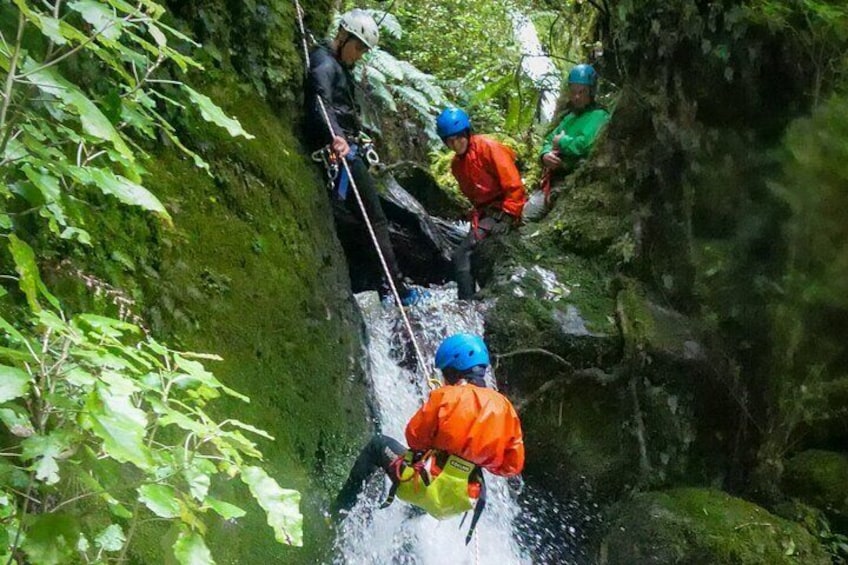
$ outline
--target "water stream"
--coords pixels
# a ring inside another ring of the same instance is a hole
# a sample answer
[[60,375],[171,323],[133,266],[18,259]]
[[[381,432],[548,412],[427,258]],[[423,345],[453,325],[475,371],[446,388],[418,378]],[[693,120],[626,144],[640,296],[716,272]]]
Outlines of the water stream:
[[[576,540],[575,530],[568,525],[567,512],[546,500],[544,494],[525,490],[520,504],[516,492],[522,488],[521,481],[513,479],[509,486],[507,480],[487,473],[488,503],[472,540],[466,547],[465,538],[470,516],[460,528],[461,517],[440,521],[416,511],[400,500],[383,510],[378,508],[388,489],[388,480],[383,473],[377,472],[350,513],[341,522],[335,544],[335,564],[489,564],[505,565],[546,562],[584,562],[579,559],[570,559]],[[378,430],[403,442],[406,422],[424,401],[429,390],[423,379],[409,370],[415,366],[412,349],[407,342],[397,311],[380,306],[376,293],[361,293],[357,299],[367,326],[368,340],[368,360],[376,424]],[[442,339],[456,332],[483,333],[483,304],[455,301],[455,287],[451,287],[430,289],[431,295],[425,304],[410,309],[410,318],[423,353],[429,363]],[[494,383],[491,373],[487,378]]]

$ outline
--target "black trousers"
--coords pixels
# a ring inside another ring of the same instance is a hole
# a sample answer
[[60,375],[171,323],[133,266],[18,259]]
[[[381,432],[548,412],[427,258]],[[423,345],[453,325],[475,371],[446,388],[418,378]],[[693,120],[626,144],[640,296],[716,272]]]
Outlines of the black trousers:
[[[375,180],[368,170],[367,164],[360,155],[348,161],[353,179],[356,185],[392,279],[402,299],[407,294],[408,290],[404,282],[391,242],[386,215],[382,207]],[[353,187],[349,187],[343,204],[345,209],[357,219],[368,244],[369,254],[378,272],[383,273],[383,269],[379,262],[379,258],[375,250],[360,208],[353,191]]]
[[342,510],[350,510],[355,503],[357,498],[365,483],[378,468],[382,468],[386,472],[390,472],[390,465],[397,457],[402,456],[407,452],[407,448],[395,439],[388,436],[377,434],[364,447],[357,458],[345,483],[336,498],[333,508],[335,512]]
[[502,213],[500,218],[487,216],[480,219],[476,230],[472,227],[465,239],[455,248],[452,258],[455,278],[458,289],[458,299],[463,300],[471,299],[476,289],[476,281],[472,268],[472,255],[478,242],[490,236],[491,231],[498,225],[513,222],[512,218]]

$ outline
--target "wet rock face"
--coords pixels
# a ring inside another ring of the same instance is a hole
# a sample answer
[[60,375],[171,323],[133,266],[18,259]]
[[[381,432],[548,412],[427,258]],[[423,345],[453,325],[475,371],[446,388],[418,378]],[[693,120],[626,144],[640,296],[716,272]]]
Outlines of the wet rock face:
[[830,564],[830,559],[815,538],[800,526],[771,514],[759,506],[716,490],[708,489],[683,488],[659,492],[641,493],[609,510],[609,519],[597,562],[603,565],[660,564],[681,563],[702,565],[731,563],[738,564]]
[[783,484],[785,493],[824,511],[830,520],[834,529],[844,534],[848,534],[848,454],[817,450],[809,450],[797,454],[786,462]]
[[[375,172],[375,178],[379,183],[381,204],[389,223],[390,238],[402,273],[416,284],[442,284],[452,278],[451,256],[454,248],[464,236],[464,232],[452,223],[430,213],[395,177],[390,171]],[[333,200],[337,232],[344,249],[348,264],[353,293],[368,290],[380,290],[384,279],[383,272],[374,253],[373,243],[365,227],[347,204],[356,205]],[[422,177],[432,179],[424,171],[419,171]]]
[[497,375],[521,412],[528,452],[527,476],[566,499],[575,497],[609,503],[633,489],[668,485],[692,475],[708,482],[722,476],[727,457],[716,453],[717,438],[724,437],[737,420],[727,417],[728,394],[716,392],[715,363],[708,333],[693,320],[648,298],[644,289],[635,282],[613,283],[600,274],[599,262],[571,255],[552,257],[534,249],[527,239],[520,242],[504,240],[491,268],[494,274],[486,293],[497,300],[486,315],[486,337],[497,359]]

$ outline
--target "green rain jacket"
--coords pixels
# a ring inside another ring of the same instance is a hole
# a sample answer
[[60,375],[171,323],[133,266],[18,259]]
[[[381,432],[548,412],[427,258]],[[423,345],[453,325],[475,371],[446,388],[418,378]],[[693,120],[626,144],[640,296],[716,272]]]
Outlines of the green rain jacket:
[[[569,172],[575,168],[581,159],[585,158],[591,150],[600,131],[609,119],[609,114],[605,109],[593,104],[578,114],[572,111],[567,113],[556,128],[546,137],[539,156],[540,158],[552,150],[556,150],[564,163],[563,172]],[[557,147],[552,146],[554,137],[560,133],[564,133]]]

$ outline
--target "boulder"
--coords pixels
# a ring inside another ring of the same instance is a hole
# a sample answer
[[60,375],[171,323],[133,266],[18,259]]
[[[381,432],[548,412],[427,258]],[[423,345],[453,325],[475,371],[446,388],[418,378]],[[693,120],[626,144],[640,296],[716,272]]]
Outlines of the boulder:
[[781,564],[828,565],[831,559],[814,537],[799,525],[776,516],[756,505],[718,490],[702,488],[679,488],[665,491],[641,493],[614,506],[609,512],[609,522],[600,547],[598,561],[601,565],[662,564],[679,564],[706,565],[719,564],[758,565],[766,563],[773,565]]

